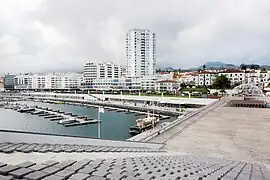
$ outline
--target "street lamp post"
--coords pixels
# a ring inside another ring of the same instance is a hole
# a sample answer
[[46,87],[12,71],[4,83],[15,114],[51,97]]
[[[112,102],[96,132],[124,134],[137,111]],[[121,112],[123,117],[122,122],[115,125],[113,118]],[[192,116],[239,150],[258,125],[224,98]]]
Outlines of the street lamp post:
[[[206,67],[207,66],[203,65],[203,74],[204,80],[203,84],[204,88],[206,91],[206,97],[208,92],[205,84],[205,71]],[[210,78],[211,78],[211,77],[210,76]]]
[[204,70],[205,72],[205,67],[207,66],[203,65],[203,70],[204,80],[203,84],[205,89],[205,73]]

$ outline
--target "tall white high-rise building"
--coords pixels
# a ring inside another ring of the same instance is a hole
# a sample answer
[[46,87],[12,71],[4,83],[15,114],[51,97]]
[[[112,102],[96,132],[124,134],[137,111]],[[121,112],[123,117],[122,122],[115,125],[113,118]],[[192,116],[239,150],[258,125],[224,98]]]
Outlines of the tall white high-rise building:
[[151,32],[150,30],[142,29],[130,29],[126,35],[126,73],[127,77],[135,77],[152,76],[155,74],[156,66],[156,40],[155,33]]

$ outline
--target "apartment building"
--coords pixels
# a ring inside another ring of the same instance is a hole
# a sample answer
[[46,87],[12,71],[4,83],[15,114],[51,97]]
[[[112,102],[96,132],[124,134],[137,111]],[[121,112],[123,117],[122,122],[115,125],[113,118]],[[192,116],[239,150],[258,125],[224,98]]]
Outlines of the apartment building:
[[155,86],[155,90],[159,92],[165,91],[172,92],[180,89],[180,83],[175,80],[159,80],[161,81],[156,81]]
[[42,89],[47,90],[52,89],[56,90],[57,89],[76,89],[80,88],[83,78],[82,74],[78,73],[46,73],[44,74],[24,74],[16,75],[14,79],[14,88],[18,90],[33,90]]
[[236,69],[228,69],[218,72],[219,75],[224,75],[230,80],[232,85],[241,84],[245,83],[245,81],[247,78],[245,75],[244,71]]
[[132,29],[127,32],[126,37],[126,71],[127,77],[134,77],[153,76],[155,75],[156,65],[156,38],[155,33],[151,32],[150,30],[144,29]]
[[139,78],[132,78],[123,77],[119,78],[112,78],[98,79],[94,79],[92,82],[92,89],[95,90],[99,90],[103,91],[109,90],[126,91],[137,91],[141,90],[141,79]]
[[197,85],[202,86],[208,86],[212,85],[218,75],[218,73],[216,72],[206,71],[202,71],[198,73],[198,79],[197,77],[198,82]]
[[84,73],[83,71],[84,82],[89,85],[90,85],[93,80],[95,79],[99,79],[116,78],[120,78],[122,75],[122,70],[123,72],[122,66],[111,63],[102,63],[90,62],[86,62],[84,66]]
[[[165,80],[173,80],[173,73],[159,73],[161,74],[157,74],[154,76],[145,76],[141,78],[139,77],[130,77],[112,78],[98,79],[94,79],[92,82],[91,89],[98,90],[117,90],[136,91],[142,90],[147,91],[153,91],[157,89],[159,89],[160,85],[157,86],[156,82],[158,81]],[[162,87],[166,84],[161,84],[161,88]],[[169,88],[168,90],[172,89],[173,88]]]
[[194,85],[198,85],[198,72],[196,71],[194,72],[190,72],[178,73],[174,75],[175,78],[173,79],[177,79],[179,82],[184,84],[193,86]]

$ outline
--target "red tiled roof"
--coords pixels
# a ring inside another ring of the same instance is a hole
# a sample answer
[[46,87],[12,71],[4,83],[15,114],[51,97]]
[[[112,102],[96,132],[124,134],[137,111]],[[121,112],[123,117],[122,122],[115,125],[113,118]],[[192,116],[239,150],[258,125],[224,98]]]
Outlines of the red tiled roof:
[[155,82],[157,83],[177,83],[177,81],[175,80],[161,80],[159,81]]
[[255,70],[246,70],[246,73],[255,73]]
[[202,71],[197,74],[219,74],[217,72],[203,71]]
[[161,72],[158,74],[169,74],[169,72]]
[[198,75],[198,72],[188,72],[186,73],[184,74],[186,75]]
[[227,69],[219,72],[220,73],[242,73],[244,72],[238,69]]

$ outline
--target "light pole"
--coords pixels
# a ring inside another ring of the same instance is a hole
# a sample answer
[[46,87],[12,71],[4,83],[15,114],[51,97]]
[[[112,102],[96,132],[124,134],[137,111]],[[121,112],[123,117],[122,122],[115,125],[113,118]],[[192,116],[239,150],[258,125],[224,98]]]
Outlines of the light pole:
[[[204,88],[206,91],[206,98],[208,96],[208,92],[206,87],[205,84],[205,71],[206,67],[207,66],[203,65],[203,74],[204,80],[203,84]],[[211,74],[210,73],[210,75],[211,75]],[[211,77],[210,76],[210,78],[211,78]],[[190,96],[190,95],[189,94],[189,96]]]
[[207,66],[203,65],[203,70],[204,80],[203,84],[205,89],[205,72],[204,72],[206,67]]

